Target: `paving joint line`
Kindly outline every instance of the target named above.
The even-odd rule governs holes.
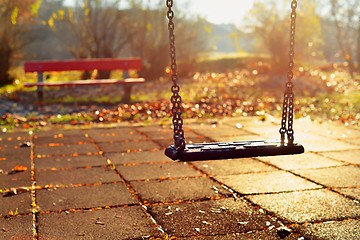
[[[36,181],[35,158],[35,152],[34,147],[35,149],[34,139],[34,135],[30,134],[30,151],[31,171],[31,182],[32,182],[30,190],[31,194],[31,203],[32,223],[32,227],[33,239],[39,239],[38,218],[38,208],[36,194],[36,189],[37,185]]]
[[[189,162],[189,163],[193,168],[207,176],[207,177],[211,179],[222,186],[225,186],[233,195],[233,197],[235,201],[239,198],[241,198],[252,206],[256,208],[263,209],[260,205],[256,204],[253,202],[243,194],[235,190],[223,183],[215,179],[209,175],[209,174],[195,166],[192,162]],[[278,215],[274,212],[266,210],[264,210],[265,214],[277,220],[279,224],[285,226],[285,225],[290,226],[294,223]],[[263,162],[256,158],[250,158],[261,162]],[[282,169],[277,167],[277,166],[273,166],[280,170],[284,170]]]
[[[113,182],[107,182],[95,183],[77,184],[58,184],[52,185],[54,184],[48,184],[44,186],[36,186],[38,187],[34,190],[46,190],[53,189],[51,190],[60,189],[72,188],[89,187],[94,187],[104,185],[110,185],[123,184],[123,182],[121,181],[117,181]]]
[[[95,145],[101,154],[103,156],[107,159],[107,163],[112,170],[115,171],[115,172],[123,182],[128,191],[130,192],[139,204],[145,211],[145,213],[150,219],[154,224],[158,230],[159,230],[162,235],[165,235],[166,233],[161,225],[157,223],[155,219],[148,210],[135,190],[131,185],[129,181],[126,180],[116,168],[116,167],[112,162],[111,160],[104,156],[104,153],[97,143],[94,140],[91,136],[88,136],[88,137]]]
[[[88,152],[90,153],[82,153],[66,154],[41,154],[43,155],[39,154],[38,154],[34,156],[38,159],[44,159],[54,157],[71,157],[88,156],[97,156],[101,155],[100,152],[95,152],[97,153],[90,152],[92,153]]]
[[[57,210],[53,210],[39,211],[39,214],[52,214],[63,213],[67,213],[65,214],[71,213],[85,211],[96,211],[100,210],[109,209],[123,208],[137,206],[141,206],[140,204],[136,203],[132,203],[128,204],[112,205],[107,206],[89,207],[79,208],[61,209]]]
[[[347,199],[354,201],[359,202],[355,197],[349,196],[340,192],[336,191],[336,187],[326,186],[325,184],[319,183],[314,180],[310,179],[306,177],[291,171],[292,170],[289,170],[283,169],[279,167],[268,162],[262,160],[258,158],[255,158],[256,160],[273,167],[278,169],[279,170],[284,171],[301,178],[305,180],[320,186],[322,186],[322,188],[317,188],[320,189],[325,189],[332,192],[340,195],[346,198]],[[327,169],[332,168],[336,168],[336,166],[332,166],[334,167],[325,167],[326,170]],[[315,189],[310,189],[306,191],[317,190]],[[295,190],[292,192],[301,191],[299,190]],[[350,166],[348,165],[341,165],[344,166]],[[324,168],[316,168],[319,169],[324,169]]]
[[[303,176],[300,176],[302,175],[296,173],[291,170],[284,169],[273,164],[266,161],[262,160],[259,158],[255,157],[254,159],[269,166],[273,167],[280,171],[286,172],[296,176],[302,178],[315,184],[320,185],[326,188],[328,188],[328,186],[318,183],[317,182]]]
[[[316,151],[318,152],[311,152],[319,156],[324,157],[337,162],[342,163],[346,163],[343,165],[351,165],[360,166],[360,164],[356,164],[347,162],[346,161],[337,159],[330,156],[326,156],[321,153],[331,153],[333,152],[340,153],[344,152],[343,153],[351,151],[355,151],[353,150],[342,150],[338,151],[328,151],[322,152]],[[359,151],[360,149],[360,148],[358,149]]]
[[[187,199],[179,200],[168,202],[162,202],[144,203],[144,206],[148,207],[163,206],[173,205],[184,204],[198,203],[211,201],[215,201],[228,199],[232,199],[235,201],[236,201],[240,198],[235,199],[230,196],[228,196],[221,194],[221,196],[211,197],[206,197],[195,199]]]
[[[148,140],[149,140],[154,143],[160,148],[159,151],[162,147],[162,146],[159,141],[157,141],[150,137],[147,133],[143,132],[140,130],[139,131],[139,127],[135,127],[134,130],[138,133],[143,136]]]
[[[246,196],[230,187],[223,183],[215,179],[208,174],[202,170],[196,167],[193,163],[189,162],[194,168],[201,172],[209,178],[211,179],[222,186],[222,187],[226,189],[231,193],[234,200],[234,201],[238,201],[236,200],[241,199],[255,208],[263,209],[260,205],[256,204],[246,197]],[[269,215],[272,218],[276,219],[280,225],[286,225],[282,222],[287,222],[287,220],[282,218],[283,217],[279,216],[273,212],[272,212],[265,210],[264,209],[265,215]]]
[[[102,165],[88,166],[82,166],[72,167],[54,168],[44,168],[36,170],[36,172],[53,172],[68,171],[82,169],[92,169],[103,168],[107,168],[111,167],[107,162],[106,165]],[[104,159],[106,159],[105,156]]]

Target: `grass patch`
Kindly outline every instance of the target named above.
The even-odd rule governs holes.
[[[284,88],[283,79],[279,78],[275,79],[271,77],[266,64],[268,60],[266,56],[242,55],[230,55],[226,57],[213,56],[200,61],[198,66],[193,67],[195,74],[191,77],[180,79],[181,94],[184,106],[184,117],[206,119],[227,116],[235,116],[258,115],[262,113],[281,114],[282,99]],[[113,86],[101,88],[82,88],[78,90],[50,89],[45,90],[45,109],[52,109],[48,115],[53,114],[52,104],[63,107],[58,111],[65,114],[50,116],[25,116],[35,127],[39,121],[45,121],[51,124],[95,122],[111,123],[128,121],[150,123],[156,120],[169,122],[171,111],[170,99],[172,94],[170,75],[163,79],[148,81],[141,85],[135,85],[131,95],[132,102],[128,104],[122,104],[123,90]],[[320,67],[308,68],[301,71],[295,68],[296,82],[295,86],[296,98],[296,117],[302,117],[309,116],[313,119],[332,120],[355,126],[360,126],[360,93],[359,88],[360,74],[351,79],[345,68],[331,67],[325,70]],[[17,85],[0,88],[0,93],[4,92],[8,95],[21,87],[23,81],[36,81],[36,74],[23,74],[18,78]],[[81,72],[63,72],[61,73],[51,73],[47,81],[61,81],[79,79]],[[0,119],[1,126],[22,127],[22,120],[9,113],[9,117],[4,117]],[[120,78],[122,73],[116,71],[111,77]],[[31,99],[35,94],[26,95]],[[79,109],[78,104],[86,104]],[[95,114],[95,110],[99,110],[101,114]],[[32,100],[27,102],[32,105]]]
[[[313,119],[326,119],[335,121],[339,121],[347,125],[351,125],[359,127],[360,117],[360,92],[339,93],[336,92],[328,94],[322,94],[318,96],[314,97],[304,98],[299,100],[300,109],[298,114],[305,116],[309,115]]]
[[[51,116],[48,118],[48,122],[54,124],[65,123],[69,123],[76,124],[84,122],[90,122],[94,120],[93,118],[86,114],[62,114],[64,115],[59,114],[57,115]]]
[[[88,95],[76,96],[67,95],[60,99],[55,99],[45,98],[43,102],[45,104],[55,104],[59,103],[70,104],[80,103],[95,104],[116,104],[121,102],[122,101],[122,97],[118,96],[114,97],[106,96],[86,96]]]

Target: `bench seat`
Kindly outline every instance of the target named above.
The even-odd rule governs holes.
[[[141,69],[142,63],[140,58],[119,58],[110,59],[105,58],[101,59],[84,59],[62,60],[36,61],[32,61],[24,63],[24,70],[26,73],[33,72],[37,72],[38,80],[36,83],[24,83],[23,86],[27,88],[32,87],[37,87],[37,94],[40,101],[43,101],[43,87],[77,87],[84,86],[107,85],[123,85],[124,93],[123,101],[128,102],[130,101],[132,85],[137,84],[141,84],[145,82],[145,78],[131,78],[129,72],[131,70],[139,71]],[[68,81],[46,82],[44,76],[44,72],[78,71],[92,71],[95,70],[102,71],[123,70],[123,79],[96,79],[76,80]]]
[[[24,83],[23,87],[67,87],[86,86],[99,85],[118,84],[122,84],[120,85],[139,83],[145,83],[145,79],[143,78],[128,78],[124,79],[120,79],[122,80],[116,79],[100,79],[80,80],[67,81],[51,82],[44,82],[28,83]]]

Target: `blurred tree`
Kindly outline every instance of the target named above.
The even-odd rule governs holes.
[[[358,38],[357,45],[357,67],[359,74],[360,72],[360,17],[359,15],[358,25],[357,40]]]
[[[65,44],[62,43],[60,39],[55,32],[50,29],[48,25],[48,20],[52,17],[53,13],[57,13],[61,9],[65,10],[62,0],[43,0],[40,8],[38,12],[39,17],[40,21],[34,26],[32,26],[31,32],[37,38],[32,43],[26,46],[24,54],[26,59],[33,60],[65,59],[68,58],[72,58],[71,54],[67,50]],[[62,39],[69,39],[71,35],[69,31],[65,31],[61,33]]]
[[[165,74],[166,67],[170,64],[169,55],[169,44],[166,13],[167,9],[164,1],[159,1],[157,5],[148,6],[141,0],[132,0],[133,21],[136,23],[136,34],[130,44],[130,48],[132,53],[139,56],[143,59],[145,64],[144,69],[144,75],[149,78],[156,78]],[[175,20],[176,50],[179,67],[179,75],[185,75],[189,73],[200,52],[206,48],[205,39],[206,35],[205,30],[206,23],[200,19],[189,19],[181,9],[175,7]]]
[[[111,58],[118,57],[122,51],[133,38],[136,32],[135,23],[130,20],[127,10],[119,10],[121,0],[84,0],[76,1],[75,8],[60,9],[51,16],[48,20],[48,25],[55,31],[65,44],[72,55],[76,58]],[[109,78],[110,72],[108,71],[98,72],[98,78]],[[70,37],[61,33],[68,31],[71,33]]]
[[[15,60],[21,56],[24,47],[31,42],[31,38],[28,37],[29,29],[30,25],[35,22],[38,10],[42,0],[2,0],[0,3],[0,26],[1,24],[0,33],[0,86],[12,83],[14,79],[9,73],[10,67],[13,65]]]
[[[260,1],[255,3],[246,19],[249,29],[254,32],[255,36],[261,41],[258,44],[258,48],[262,49],[270,54],[271,58],[272,70],[275,75],[286,73],[288,68],[288,58],[290,23],[290,11],[289,1],[282,1],[269,0],[265,1]],[[295,54],[297,58],[309,60],[313,57],[322,57],[321,48],[322,41],[320,19],[319,15],[315,11],[317,2],[309,0],[304,0],[299,2],[299,5],[297,9],[296,32],[296,44]]]
[[[143,74],[148,78],[155,78],[164,74],[166,67],[169,63],[169,50],[167,23],[166,16],[166,5],[164,1],[148,4],[148,1],[138,0],[108,0],[104,1],[96,0],[83,0],[76,2],[75,8],[61,8],[50,16],[47,23],[54,32],[58,33],[59,37],[71,53],[76,58],[110,58],[129,55],[141,57],[144,63]],[[204,26],[204,22],[187,18],[183,12],[176,10],[177,57],[181,66],[179,73],[187,72],[197,57],[197,53],[204,49],[204,38],[200,33]],[[99,72],[98,78],[107,78],[110,72]],[[63,33],[70,32],[70,36]],[[126,10],[123,5],[127,5]]]
[[[339,46],[339,50],[343,58],[346,62],[348,66],[348,70],[352,78],[356,69],[356,53],[358,45],[356,41],[360,36],[359,30],[360,26],[359,22],[360,8],[360,0],[330,0],[331,8],[331,15],[337,31],[336,39]]]

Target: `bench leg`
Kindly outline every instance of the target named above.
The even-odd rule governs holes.
[[[44,98],[43,89],[43,87],[38,87],[37,89],[37,93],[38,99],[41,103],[42,102]]]
[[[132,85],[130,84],[126,84],[123,86],[124,88],[123,102],[128,103],[129,103],[131,99],[131,95]]]
[[[44,96],[43,92],[43,88],[42,86],[38,86],[37,89],[37,93],[38,99],[41,103],[43,100]],[[43,72],[38,72],[38,83],[40,83],[44,82]]]

